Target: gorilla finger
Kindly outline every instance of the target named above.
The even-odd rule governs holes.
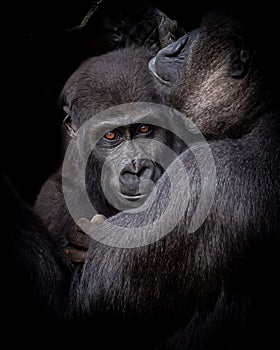
[[[90,228],[87,232],[88,235],[92,238],[94,238],[95,234],[95,232],[100,225],[106,220],[106,217],[104,215],[100,214],[97,214],[91,219],[90,224]]]
[[[69,247],[69,246],[65,248],[64,252],[69,261],[73,263],[80,263],[84,262],[86,257],[87,253],[86,251],[75,249],[77,248]]]
[[[97,214],[93,216],[93,218],[89,221],[88,219],[84,218],[79,219],[77,222],[77,228],[78,232],[80,230],[89,237],[94,238],[94,234],[99,225],[101,225],[106,219],[107,218],[103,215],[101,214]]]
[[[90,220],[89,220],[85,218],[80,218],[76,223],[76,230],[79,231],[84,232],[82,233],[87,234],[91,228],[91,224]]]
[[[106,219],[107,218],[103,215],[101,214],[97,214],[93,216],[91,220],[91,223],[93,223],[97,225],[99,225],[103,223]]]
[[[80,229],[77,227],[76,229],[67,233],[66,236],[67,240],[71,243],[77,246],[82,247],[86,249],[88,249],[89,246],[92,240],[90,236],[86,234]]]

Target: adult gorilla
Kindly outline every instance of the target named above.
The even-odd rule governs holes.
[[[198,30],[159,53],[150,65],[160,84],[160,90],[167,101],[186,113],[209,138],[209,143],[216,166],[216,185],[215,198],[208,216],[195,232],[189,229],[202,193],[210,202],[212,191],[210,184],[211,175],[202,178],[197,161],[198,157],[204,169],[208,169],[209,156],[202,144],[195,144],[182,153],[180,159],[184,166],[179,170],[171,163],[168,175],[165,171],[157,181],[156,198],[148,197],[144,211],[121,212],[105,221],[94,233],[95,237],[105,237],[104,243],[94,239],[90,245],[84,264],[75,269],[71,284],[70,301],[70,316],[76,327],[74,337],[81,334],[94,343],[100,336],[104,347],[111,343],[130,348],[211,349],[241,349],[270,347],[275,340],[275,326],[272,321],[274,313],[278,314],[278,291],[276,281],[280,202],[279,193],[279,162],[280,136],[279,113],[273,106],[270,94],[263,82],[256,55],[240,37],[239,25],[227,18],[210,18],[204,21]],[[155,230],[165,229],[151,224],[164,214],[167,202],[174,216],[183,205],[187,204],[186,212],[177,225],[164,238],[148,245],[127,249],[120,246],[127,246],[126,230],[142,227],[146,236],[153,235]],[[86,119],[91,111],[80,111],[80,91],[74,83],[66,100],[71,111]],[[169,201],[169,193],[166,189],[170,180],[175,184],[175,200]],[[176,65],[178,56],[180,65],[170,76],[176,75],[176,84],[170,77],[169,62]],[[42,268],[42,264],[31,264],[31,271],[36,272]],[[24,230],[21,237],[29,249],[30,244]],[[118,236],[118,247],[107,244]],[[57,229],[61,232],[65,230],[65,222],[61,223]],[[62,270],[52,262],[49,269]],[[64,212],[60,212],[52,202],[60,217],[64,218]],[[46,258],[42,249],[43,264]],[[58,279],[58,287],[64,284]],[[34,248],[40,249],[37,241]]]

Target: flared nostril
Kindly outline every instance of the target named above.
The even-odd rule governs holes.
[[[121,172],[119,177],[120,189],[122,193],[133,194],[139,194],[139,185],[144,181],[148,180],[154,183],[158,180],[162,173],[162,168],[157,165],[156,163],[151,160],[147,159],[133,159],[130,164],[123,168]]]
[[[154,175],[154,167],[145,167],[144,165],[144,167],[140,169],[140,170],[137,174],[138,178],[141,179],[153,179]]]
[[[150,160],[146,159],[133,159],[132,162],[132,173],[136,174],[139,178],[147,169],[151,169],[154,167],[152,162]]]
[[[127,173],[131,173],[129,174],[140,176],[148,170],[152,171],[154,169],[155,165],[151,160],[145,159],[133,159],[130,163],[130,164],[126,166],[122,169],[120,174],[121,176]]]

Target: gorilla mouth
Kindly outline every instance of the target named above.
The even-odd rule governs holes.
[[[157,74],[156,67],[156,59],[157,57],[156,56],[152,58],[149,62],[149,68],[153,74],[156,78],[157,79],[163,83],[166,84],[170,83],[168,81],[162,78]]]
[[[177,41],[163,48],[150,60],[149,64],[149,68],[155,78],[164,84],[167,85],[178,80],[180,73],[184,66],[192,42],[196,37],[199,31],[195,29],[179,38]]]
[[[177,58],[179,58],[181,53],[184,49],[187,43],[189,38],[189,34],[186,34],[180,38],[175,42],[160,50],[156,55],[156,56],[151,59],[149,63],[149,68],[155,77],[160,81],[165,84],[169,83],[173,80],[172,73],[172,66]]]
[[[143,198],[147,197],[147,194],[132,194],[134,195],[130,194],[120,193],[120,197],[126,200],[131,201],[136,201]]]

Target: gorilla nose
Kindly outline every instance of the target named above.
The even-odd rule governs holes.
[[[161,167],[151,160],[147,159],[133,159],[131,163],[125,166],[122,170],[119,178],[120,186],[121,193],[132,196],[139,195],[139,187],[140,183],[144,180],[150,180],[155,183],[161,175],[162,171]]]

